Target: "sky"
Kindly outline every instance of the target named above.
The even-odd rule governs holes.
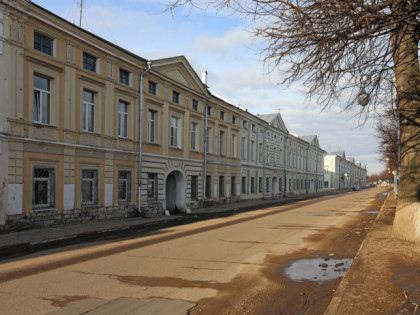
[[[317,135],[322,149],[328,152],[345,151],[347,157],[354,157],[356,161],[368,165],[368,174],[380,173],[386,167],[379,160],[378,148],[379,144],[373,128],[375,122],[371,117],[363,125],[358,114],[360,108],[344,112],[336,105],[322,111],[320,106],[313,101],[308,101],[304,95],[299,92],[302,88],[297,84],[290,87],[281,85],[282,78],[277,71],[267,71],[261,53],[264,43],[251,35],[254,25],[238,16],[213,10],[203,11],[187,7],[179,8],[172,12],[165,12],[165,0],[83,0],[82,23],[83,28],[109,41],[146,59],[156,59],[184,55],[201,78],[201,71],[208,71],[208,84],[211,91],[245,108],[254,115],[280,112],[288,130],[297,136]],[[39,5],[74,24],[79,25],[80,13],[80,0],[31,0]]]

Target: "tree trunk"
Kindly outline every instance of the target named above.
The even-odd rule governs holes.
[[[396,238],[416,242],[420,242],[420,74],[418,50],[419,36],[419,31],[415,27],[407,25],[402,25],[391,37],[394,51],[394,59],[399,113],[401,120],[401,163],[400,186],[397,206],[393,229],[393,234]]]

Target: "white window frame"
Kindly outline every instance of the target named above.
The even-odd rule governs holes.
[[[32,198],[33,210],[42,210],[51,209],[55,208],[56,198],[55,199],[56,189],[56,173],[55,168],[50,167],[34,166],[33,169],[33,180],[32,185],[33,183],[32,194],[33,194]],[[41,204],[35,204],[35,187],[37,182],[46,182],[47,188],[46,186],[47,192],[47,203]],[[48,177],[35,177],[35,170],[39,170],[37,169],[41,170],[48,171]]]
[[[118,103],[118,136],[121,138],[127,138],[128,136],[128,105],[126,102],[120,101]],[[121,106],[123,106],[123,109],[121,109]]]
[[[232,135],[232,144],[231,148],[232,152],[230,153],[232,153],[232,157],[236,158],[237,154],[237,148],[236,139],[236,135]]]
[[[35,74],[34,73],[33,80],[33,116],[33,121],[40,124],[50,125],[51,121],[51,80],[45,77]],[[35,87],[35,77],[45,80],[47,80],[49,90],[44,90],[39,87]],[[45,98],[47,99],[48,114],[47,121],[43,121],[43,107],[42,105]],[[35,114],[39,117],[36,120]]]
[[[89,101],[88,101],[83,98],[83,109],[82,111],[83,117],[82,121],[83,125],[83,131],[85,132],[89,132],[93,133],[95,129],[95,101],[96,93],[87,90],[83,90],[83,95],[86,91],[86,93],[90,93],[92,95],[93,103]],[[93,118],[89,119],[89,108],[91,109],[92,117]],[[89,126],[89,121],[91,121],[93,126]]]
[[[179,129],[179,118],[175,117],[171,117],[170,120],[170,146],[172,147],[179,148],[179,137],[178,133]]]
[[[192,121],[191,128],[191,150],[195,151],[199,150],[197,148],[198,132],[197,134],[198,128],[198,124],[193,122]]]
[[[156,112],[152,110],[148,110],[148,143],[155,143],[156,139],[156,120],[155,118]]]
[[[123,204],[130,203],[131,201],[131,186],[132,172],[128,170],[119,170],[118,173],[118,202],[119,204]],[[123,185],[125,189],[124,198],[121,198],[120,193],[120,185]],[[120,175],[122,175],[125,174],[128,176],[124,178]]]
[[[86,206],[97,205],[99,202],[99,189],[98,184],[99,180],[99,173],[98,169],[93,169],[83,168],[81,171],[81,182],[82,206]],[[92,199],[87,201],[85,200],[84,202],[83,197],[83,183],[86,182],[91,183],[91,187],[92,191],[91,190],[92,195]],[[93,172],[94,176],[92,177],[83,177],[84,170],[85,171]]]

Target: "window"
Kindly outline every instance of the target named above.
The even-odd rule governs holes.
[[[128,126],[127,127],[128,119],[128,114],[127,109],[128,105],[125,103],[120,101],[118,104],[118,136],[120,137],[127,138]]]
[[[173,91],[173,102],[177,104],[181,103],[180,102],[180,93],[179,93],[175,91]]]
[[[220,113],[220,118],[221,120],[225,120],[225,113],[226,112],[222,111]]]
[[[273,149],[274,151],[273,164],[276,165],[277,159],[277,149],[275,148]]]
[[[191,200],[197,200],[198,198],[198,176],[191,176]]]
[[[254,194],[255,192],[255,181],[254,177],[251,177],[251,193]]]
[[[54,41],[53,39],[41,34],[40,34],[36,32],[34,34],[34,49],[35,49],[48,55],[53,56],[54,51],[53,50],[53,45]]]
[[[82,181],[81,185],[82,193],[82,206],[97,205],[98,203],[98,170],[90,169],[83,169],[82,172]]]
[[[251,160],[254,161],[255,161],[255,141],[251,141]]]
[[[259,143],[259,162],[262,163],[263,161],[263,156],[264,158],[263,151],[263,144],[261,143]]]
[[[211,129],[209,126],[206,131],[205,138],[205,152],[207,153],[211,153],[212,143],[211,144],[212,139],[210,135],[211,135]]]
[[[157,83],[150,81],[148,83],[148,88],[149,94],[156,95],[157,95]]]
[[[206,180],[205,185],[206,183],[205,192],[205,198],[207,198],[211,197],[211,176],[207,175],[206,178]]]
[[[155,119],[156,113],[153,111],[149,110],[148,113],[148,142],[151,143],[155,143]]]
[[[158,185],[158,178],[157,173],[148,173],[147,186],[147,194],[148,200],[157,200],[158,198],[158,189],[157,191]]]
[[[34,167],[33,172],[33,206],[34,210],[39,210],[51,208],[55,207],[55,168],[50,168]]]
[[[192,123],[191,126],[191,150],[197,150],[197,123]]]
[[[40,76],[34,75],[33,82],[34,85],[33,90],[34,95],[33,96],[33,121],[39,123],[46,124],[50,124],[50,100],[51,96],[50,87],[50,80]]]
[[[236,124],[237,119],[236,116],[232,116],[232,124]]]
[[[120,68],[120,83],[127,85],[130,85],[130,72],[126,70]]]
[[[219,197],[223,197],[225,196],[224,185],[224,176],[219,176]]]
[[[95,72],[96,72],[96,68],[97,58],[85,52],[83,54],[83,68],[90,71]]]
[[[247,121],[243,120],[242,125],[244,129],[248,129],[248,126]]]
[[[252,127],[252,132],[256,133],[257,132],[256,125],[253,124]]]
[[[211,107],[207,105],[206,108],[206,110],[207,116],[211,116],[212,114],[212,108]]]
[[[220,131],[219,134],[219,153],[220,155],[224,155],[224,139],[225,133],[224,131]]]
[[[232,135],[232,142],[231,149],[232,157],[236,157],[237,155],[237,148],[236,139],[236,135]]]
[[[236,196],[236,178],[235,176],[231,176],[231,196]]]
[[[192,103],[192,109],[196,111],[200,110],[199,109],[199,102],[197,100],[193,100]]]
[[[242,188],[242,193],[245,194],[246,194],[246,178],[244,175],[241,180],[242,180],[241,186]]]
[[[270,178],[268,177],[266,178],[265,189],[266,193],[269,193],[270,190],[269,187]]]
[[[246,159],[246,140],[247,139],[243,138],[241,140],[241,157],[242,159]]]
[[[178,147],[178,119],[173,117],[171,117],[171,133],[170,138],[171,136],[170,145],[173,147]]]
[[[131,202],[131,171],[118,171],[118,201],[120,204],[123,203],[127,203]]]
[[[87,91],[83,90],[83,131],[92,132],[94,132],[94,115],[95,101],[95,97],[94,93]]]
[[[259,177],[258,180],[258,189],[259,193],[262,193],[263,191],[262,177]]]

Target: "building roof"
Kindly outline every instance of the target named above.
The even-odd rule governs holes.
[[[286,133],[289,133],[280,114],[281,113],[275,113],[273,114],[257,115],[259,118],[267,122],[271,126],[282,131]]]

